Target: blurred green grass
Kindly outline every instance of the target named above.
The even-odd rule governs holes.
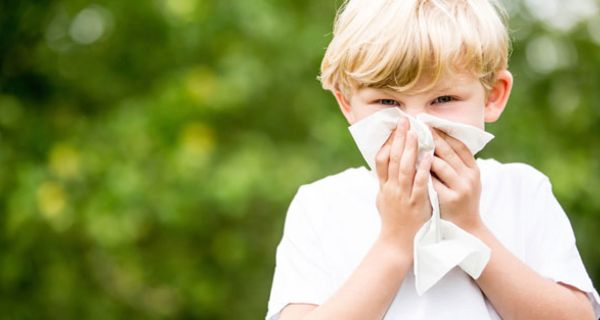
[[[197,0],[116,1],[46,0],[42,1],[7,1],[0,4],[0,301],[3,317],[12,319],[47,318],[128,318],[257,319],[265,315],[274,262],[275,248],[281,234],[286,208],[299,185],[362,163],[332,97],[321,89],[316,77],[322,56],[330,37],[333,18],[340,1],[294,0],[221,1]],[[600,283],[600,196],[600,102],[600,18],[597,1],[576,1],[563,9],[531,0],[508,2],[514,45],[510,63],[516,85],[503,119],[487,128],[498,136],[481,155],[504,161],[528,162],[543,171],[554,182],[554,191],[571,218],[584,262],[595,283]]]

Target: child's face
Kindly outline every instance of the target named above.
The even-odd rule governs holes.
[[[362,88],[352,91],[349,102],[339,92],[335,94],[343,112],[350,125],[384,108],[399,107],[404,111],[414,116],[420,113],[426,113],[438,117],[461,123],[468,124],[483,129],[485,122],[492,122],[498,119],[507,102],[512,84],[512,76],[505,70],[498,73],[498,79],[489,92],[486,91],[480,81],[476,77],[465,75],[447,76],[442,78],[430,89],[420,93],[410,94],[398,93],[388,89]]]

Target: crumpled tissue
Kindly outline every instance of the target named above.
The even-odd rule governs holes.
[[[414,239],[414,270],[416,290],[420,296],[432,287],[452,269],[457,266],[476,280],[490,260],[490,249],[481,240],[460,228],[451,222],[441,218],[438,198],[430,177],[428,184],[428,193],[432,208],[432,217],[417,232]],[[430,127],[436,128],[457,139],[465,144],[472,154],[479,152],[494,136],[476,127],[443,119],[423,113],[413,117],[397,108],[388,108],[377,112],[357,122],[349,127],[351,134],[364,158],[371,169],[375,171],[375,157],[392,132],[397,126],[398,120],[402,117],[406,117],[410,123],[410,131],[414,132],[418,139],[419,153],[418,162],[428,154],[433,155],[435,147]]]

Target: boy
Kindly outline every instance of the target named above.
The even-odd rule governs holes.
[[[362,168],[350,169],[300,188],[288,211],[284,233],[278,248],[276,266],[267,319],[596,319],[600,314],[599,298],[582,264],[568,219],[553,195],[547,177],[525,164],[502,164],[494,160],[475,159],[462,142],[436,129],[432,129],[436,153],[417,162],[418,142],[406,119],[402,118],[377,154],[374,173]],[[508,100],[513,80],[507,68],[508,36],[498,5],[488,0],[349,0],[339,12],[335,22],[334,35],[323,60],[320,77],[324,88],[332,91],[345,118],[352,126],[384,109],[397,108],[412,116],[424,113],[457,123],[483,129],[485,122],[494,122],[499,118]],[[415,234],[433,214],[427,187],[429,178],[438,196],[441,218],[477,238],[489,248],[489,260],[476,280],[459,268],[454,268],[422,295],[416,293],[413,250]]]

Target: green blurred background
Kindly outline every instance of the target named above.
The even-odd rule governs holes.
[[[331,36],[332,20],[340,0],[205,0],[101,1],[71,0],[5,1],[0,2],[0,311],[5,319],[76,318],[96,319],[127,318],[258,319],[264,317],[273,270],[275,249],[282,231],[286,208],[299,185],[362,163],[332,96],[321,89],[316,77],[323,52]],[[600,284],[600,138],[600,1],[523,0],[507,2],[514,42],[511,65],[516,81],[513,95],[501,122],[487,128],[497,136],[481,156],[530,163],[550,176],[555,192],[572,221],[583,260],[596,284]]]

